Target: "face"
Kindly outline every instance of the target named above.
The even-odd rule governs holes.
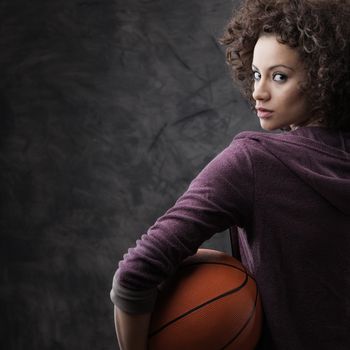
[[[257,114],[262,128],[269,131],[286,127],[294,128],[301,123],[307,122],[310,117],[306,100],[305,94],[300,91],[299,84],[306,81],[306,74],[302,63],[296,50],[278,42],[275,35],[262,35],[255,44],[252,66],[254,78],[254,82],[253,97],[256,103]]]

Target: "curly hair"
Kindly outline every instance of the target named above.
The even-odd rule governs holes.
[[[244,94],[253,105],[252,93],[253,83],[253,77],[251,68],[254,48],[259,36],[265,33],[276,35],[279,42],[297,50],[305,66],[307,73],[306,81],[299,87],[306,95],[310,104],[312,115],[317,115],[327,127],[344,130],[350,130],[350,50],[349,46],[350,36],[350,0],[245,0],[234,12],[220,40],[221,44],[226,45],[226,60],[232,70],[232,74]]]

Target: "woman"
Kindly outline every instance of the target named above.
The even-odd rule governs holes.
[[[183,259],[196,252],[197,248],[214,234],[232,226],[239,226],[240,254],[245,265],[256,278],[262,299],[265,316],[264,331],[258,349],[350,349],[350,156],[349,71],[350,1],[322,0],[246,0],[234,14],[221,41],[227,46],[227,59],[236,80],[256,110],[262,128],[268,131],[283,130],[279,133],[245,132],[237,135],[229,146],[204,168],[174,205],[141,238],[120,263],[113,282],[111,297],[116,306],[116,323],[118,338],[122,349],[146,349],[148,324],[157,293],[157,286],[172,273]]]

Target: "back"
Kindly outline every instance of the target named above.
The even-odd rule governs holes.
[[[277,349],[350,349],[349,333],[350,325],[350,228],[350,141],[349,134],[332,132],[322,128],[309,127],[297,129],[289,133],[276,135],[257,133],[244,133],[238,136],[247,140],[254,170],[254,210],[250,225],[239,232],[240,246],[242,259],[256,277],[262,297],[267,327],[260,348]]]

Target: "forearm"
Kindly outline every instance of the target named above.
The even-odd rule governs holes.
[[[151,313],[141,314],[133,314],[127,313],[115,306],[114,309],[115,324],[117,336],[120,348],[120,350],[146,350]]]

